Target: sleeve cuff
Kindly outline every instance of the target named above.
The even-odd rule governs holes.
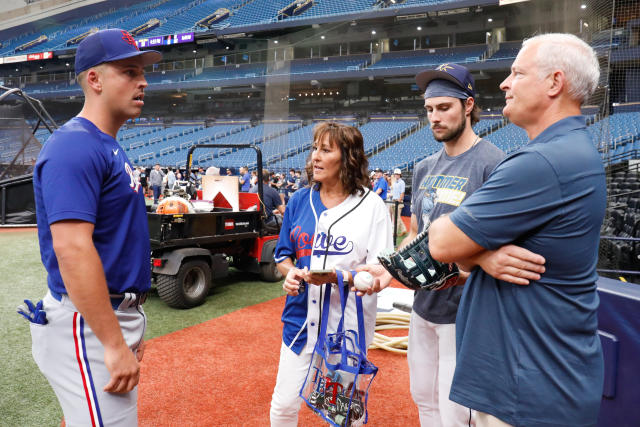
[[[65,220],[78,220],[87,222],[95,224],[96,218],[95,214],[88,213],[84,212],[70,211],[61,211],[63,212],[58,212],[48,215],[48,221],[49,225],[53,224],[53,223]]]

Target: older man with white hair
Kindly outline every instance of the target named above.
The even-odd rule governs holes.
[[[450,215],[433,221],[429,233],[429,247],[433,258],[443,262],[456,262],[473,271],[466,282],[456,319],[457,363],[449,399],[478,411],[477,426],[596,426],[603,385],[603,358],[597,328],[598,297],[596,288],[599,233],[606,207],[605,171],[590,137],[580,107],[596,89],[599,77],[599,64],[593,48],[571,34],[545,34],[526,40],[511,68],[511,73],[500,86],[505,93],[504,115],[526,131],[532,141],[499,164],[481,188],[469,197]],[[500,261],[522,247],[545,258],[545,270],[538,280],[527,280],[525,271],[535,269],[535,263],[523,260],[510,266]]]

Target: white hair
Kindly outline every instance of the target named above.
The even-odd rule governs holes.
[[[536,62],[539,69],[539,78],[543,79],[556,70],[563,71],[569,88],[568,93],[572,98],[577,100],[582,104],[593,94],[598,85],[600,74],[600,68],[596,53],[591,46],[573,34],[561,33],[551,33],[540,35],[527,39],[523,42],[523,49],[528,46],[534,45],[538,47]]]

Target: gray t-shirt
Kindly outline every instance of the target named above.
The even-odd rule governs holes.
[[[470,149],[455,157],[448,156],[443,149],[418,163],[414,170],[411,212],[417,219],[419,232],[423,231],[434,220],[444,214],[451,213],[468,196],[481,187],[495,167],[505,156],[504,152],[486,140],[482,139]],[[412,309],[424,319],[433,323],[442,324],[455,323],[457,309],[463,289],[461,285],[440,291],[417,290]]]

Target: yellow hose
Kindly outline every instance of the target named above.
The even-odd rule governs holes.
[[[378,313],[376,317],[376,324],[373,341],[369,348],[369,349],[373,349],[377,348],[392,352],[406,355],[408,346],[408,336],[398,337],[389,337],[377,331],[393,329],[409,329],[410,315],[409,313]]]

